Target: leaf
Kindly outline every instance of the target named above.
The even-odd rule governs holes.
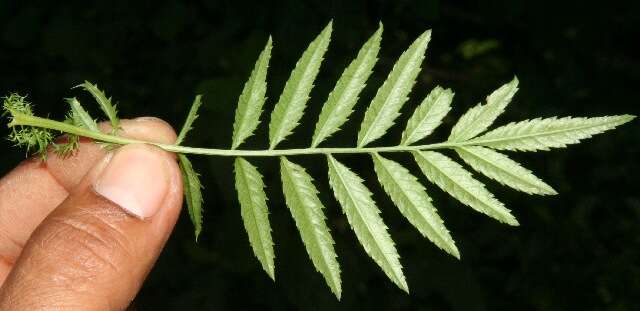
[[[482,183],[474,179],[469,172],[457,163],[445,156],[439,153],[431,151],[418,151],[413,153],[414,157],[420,168],[427,178],[432,182],[461,202],[477,211],[485,214],[502,222],[515,226],[519,225],[515,217],[511,215],[510,211],[487,190]]]
[[[183,154],[177,154],[179,159],[179,165],[182,173],[184,189],[185,199],[187,203],[188,212],[191,220],[194,226],[195,234],[195,239],[197,240],[202,230],[202,206],[203,200],[201,191],[203,187],[202,186],[199,179],[199,175],[195,172],[189,159]]]
[[[235,149],[247,138],[251,136],[261,121],[259,119],[262,112],[262,108],[266,100],[266,92],[267,84],[266,79],[268,66],[272,48],[272,38],[269,36],[266,46],[259,56],[248,80],[245,84],[242,92],[238,100],[238,105],[235,114],[235,121],[233,126],[232,149]]]
[[[277,104],[272,112],[269,127],[270,149],[274,149],[277,145],[289,135],[297,125],[303,114],[313,85],[329,43],[332,29],[332,22],[330,22],[318,36],[309,46],[298,61],[287,82]]]
[[[363,183],[362,179],[330,155],[327,155],[329,170],[329,183],[346,216],[358,239],[367,253],[382,269],[389,278],[399,287],[406,292],[409,292],[397,251],[391,238],[387,231],[387,227],[380,216],[380,212],[372,198],[370,192]]]
[[[536,119],[510,123],[504,126],[495,129],[470,141],[476,145],[481,145],[500,150],[534,151],[543,150],[548,150],[551,148],[563,148],[570,144],[574,144],[578,143],[582,140],[615,128],[634,119],[634,115],[620,115],[616,116],[611,116],[588,118],[579,118],[566,117],[558,119],[554,117],[543,119]]]
[[[175,145],[180,145],[183,141],[188,133],[192,128],[193,123],[198,117],[197,113],[202,103],[201,98],[202,100],[202,95],[197,95],[194,100],[184,124],[176,140]]]
[[[324,140],[331,135],[339,130],[341,125],[345,123],[353,111],[353,108],[357,102],[359,94],[365,86],[368,79],[377,60],[383,28],[381,23],[378,29],[362,47],[357,56],[344,71],[327,100],[323,107],[316,126],[312,141],[312,147],[316,147]]]
[[[450,135],[448,141],[456,142],[469,140],[487,129],[495,120],[499,115],[503,113],[505,108],[510,102],[512,98],[518,89],[519,80],[515,76],[512,81],[502,86],[487,97],[485,105],[479,104],[466,112],[453,127]]]
[[[427,194],[424,187],[418,181],[408,170],[399,164],[391,160],[385,158],[376,153],[372,155],[375,170],[379,180],[385,191],[400,211],[421,234],[429,239],[438,247],[459,259],[460,255],[455,243],[444,225],[435,208],[431,203],[431,199]]]
[[[401,145],[410,145],[428,136],[436,128],[441,124],[442,120],[451,109],[451,104],[454,94],[450,89],[444,89],[438,86],[429,93],[429,94],[415,111],[408,121],[405,129],[402,134]]]
[[[273,243],[271,233],[271,226],[268,217],[268,209],[266,203],[267,199],[264,190],[264,184],[261,175],[255,167],[243,158],[237,157],[234,162],[235,180],[235,184],[241,208],[241,214],[246,232],[247,232],[251,246],[255,255],[260,262],[263,268],[272,279],[275,280],[274,269],[274,256]]]
[[[71,107],[71,114],[74,124],[85,128],[93,131],[100,132],[100,131],[96,122],[88,113],[82,106],[79,101],[75,98],[67,98],[67,101]]]
[[[302,167],[289,161],[285,157],[281,157],[281,176],[286,203],[291,212],[306,248],[307,252],[316,268],[324,277],[326,282],[338,299],[341,297],[341,290],[340,269],[336,258],[337,256],[333,246],[334,242],[331,236],[329,229],[326,224],[323,212],[324,207],[317,196],[318,192],[313,184],[313,180],[305,171]]]
[[[552,195],[558,194],[553,188],[535,176],[532,172],[506,156],[490,149],[478,146],[470,146],[466,147],[459,147],[455,149],[461,158],[474,169],[492,179],[512,188],[529,194]]]
[[[384,135],[389,128],[394,124],[394,120],[399,116],[400,109],[407,100],[407,96],[410,92],[420,71],[426,49],[431,37],[431,31],[427,30],[413,42],[411,46],[400,56],[386,80],[377,92],[366,112],[358,134],[358,147],[362,147]]]
[[[77,86],[82,88],[91,94],[97,102],[102,111],[103,111],[111,123],[112,131],[116,132],[119,128],[119,119],[117,113],[116,106],[111,104],[111,98],[107,98],[104,92],[100,90],[96,84],[93,84],[86,80],[84,83]]]

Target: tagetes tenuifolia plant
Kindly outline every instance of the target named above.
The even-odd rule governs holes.
[[[425,188],[411,172],[398,163],[385,157],[388,153],[409,153],[428,180],[464,204],[479,212],[506,224],[517,226],[518,222],[508,209],[462,166],[443,152],[450,149],[472,169],[504,185],[529,194],[554,195],[556,191],[525,168],[499,151],[537,151],[565,147],[630,121],[636,116],[627,115],[581,118],[567,117],[524,120],[489,129],[511,101],[518,89],[517,78],[500,87],[460,117],[446,141],[428,144],[420,143],[439,126],[451,108],[454,91],[437,86],[425,97],[408,120],[397,145],[374,147],[368,146],[384,135],[394,124],[418,76],[432,31],[422,33],[399,58],[367,108],[354,146],[335,148],[321,145],[328,137],[337,133],[350,116],[377,60],[383,30],[382,25],[364,44],[355,58],[344,71],[324,103],[309,144],[296,149],[277,149],[278,145],[294,131],[303,115],[316,77],[330,42],[332,27],[331,22],[310,44],[296,64],[271,114],[269,124],[269,148],[264,150],[238,149],[259,125],[267,87],[267,74],[273,40],[268,39],[238,100],[230,149],[220,149],[188,147],[182,145],[195,120],[202,101],[200,95],[196,97],[175,144],[163,144],[118,137],[119,121],[116,110],[110,99],[94,84],[86,82],[78,86],[91,93],[113,128],[110,133],[101,133],[96,122],[75,98],[67,99],[71,109],[66,120],[61,122],[35,116],[25,97],[13,94],[4,98],[3,108],[10,118],[11,139],[15,144],[45,156],[48,148],[62,155],[72,153],[78,147],[78,137],[87,137],[109,148],[135,143],[146,143],[177,154],[182,171],[188,212],[194,225],[196,239],[202,230],[202,186],[187,154],[234,157],[235,182],[243,221],[253,251],[268,275],[274,279],[274,251],[265,186],[258,168],[249,161],[253,157],[278,157],[284,197],[311,260],[338,299],[341,295],[341,273],[331,234],[325,220],[324,209],[311,176],[290,158],[306,155],[325,156],[327,165],[328,182],[348,221],[365,251],[380,267],[393,283],[408,292],[398,253],[369,190],[358,175],[339,161],[340,154],[359,154],[370,159],[382,188],[411,224],[435,245],[456,258],[461,258],[455,242],[439,216]],[[54,132],[68,134],[65,143],[53,143]]]

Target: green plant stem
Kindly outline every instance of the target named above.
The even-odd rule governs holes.
[[[153,145],[167,151],[176,153],[218,156],[265,157],[321,154],[325,155],[330,154],[382,153],[383,152],[404,152],[424,150],[445,149],[468,145],[478,143],[466,142],[449,142],[421,145],[403,146],[365,147],[317,148],[279,149],[255,150],[221,149],[190,147],[170,144],[157,143],[127,138],[90,130],[62,122],[57,121],[44,118],[17,113],[13,113],[12,120],[8,125],[9,127],[20,126],[30,126],[48,129],[94,139],[101,142],[123,145],[140,143]]]

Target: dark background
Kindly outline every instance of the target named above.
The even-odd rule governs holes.
[[[179,128],[196,92],[205,95],[200,119],[187,141],[190,145],[226,148],[230,144],[233,116],[238,95],[270,33],[274,39],[266,111],[270,111],[299,55],[331,18],[335,21],[332,41],[301,126],[282,147],[307,146],[322,103],[342,71],[381,20],[385,26],[380,59],[349,124],[326,144],[352,146],[366,106],[401,52],[423,31],[432,27],[433,34],[422,73],[404,110],[404,118],[436,84],[455,89],[454,109],[429,141],[440,142],[460,115],[514,75],[520,77],[520,91],[498,124],[532,117],[638,114],[640,12],[638,2],[530,1],[514,0],[474,3],[439,1],[289,1],[277,2],[205,1],[148,1],[58,2],[1,1],[0,6],[0,94],[16,91],[30,96],[40,114],[62,119],[66,106],[62,98],[79,95],[88,107],[89,98],[70,88],[86,79],[97,83],[116,99],[123,117],[157,115]],[[409,225],[376,184],[371,163],[359,157],[339,157],[368,181],[399,250],[412,294],[407,295],[395,287],[364,253],[327,187],[325,162],[319,157],[296,158],[317,180],[343,272],[343,301],[336,301],[307,256],[280,192],[276,160],[256,160],[267,184],[276,254],[276,283],[267,277],[252,253],[242,225],[229,159],[194,157],[194,164],[201,173],[205,187],[205,228],[198,245],[193,242],[191,226],[184,212],[175,232],[135,302],[139,310],[298,310],[638,310],[640,291],[640,178],[638,169],[640,128],[638,120],[620,129],[563,150],[536,153],[509,153],[560,192],[556,197],[537,197],[515,192],[477,175],[518,217],[521,227],[508,227],[459,204],[421,177],[462,252],[461,262],[438,250]],[[2,140],[0,173],[6,173],[23,158],[23,153]],[[266,147],[266,121],[248,142],[247,148]],[[391,131],[379,144],[395,144],[401,127]],[[402,156],[395,157],[417,173],[417,167]]]

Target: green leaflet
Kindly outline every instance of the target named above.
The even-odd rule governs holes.
[[[550,195],[558,194],[555,190],[543,181],[538,178],[531,172],[506,156],[490,149],[478,146],[469,146],[467,147],[460,147],[455,149],[461,158],[474,169],[490,178],[495,180],[506,186],[531,194]]]
[[[409,289],[404,276],[397,251],[384,223],[379,214],[380,212],[372,198],[370,192],[363,183],[362,179],[348,168],[339,162],[332,155],[327,155],[329,171],[329,183],[346,216],[358,239],[367,253],[382,269],[389,278],[401,289],[408,293]]]
[[[444,225],[444,223],[431,203],[431,199],[427,194],[424,187],[418,181],[408,170],[392,160],[386,159],[375,152],[372,156],[376,173],[379,181],[390,198],[400,211],[419,232],[430,240],[437,246],[455,257],[459,259],[460,255],[455,243]]]
[[[235,114],[235,121],[233,126],[232,149],[236,149],[244,140],[252,135],[254,131],[260,123],[259,119],[262,112],[262,108],[266,100],[265,96],[267,85],[266,79],[268,66],[272,48],[272,38],[269,36],[266,46],[259,56],[252,71],[249,79],[246,83],[238,100],[238,105]]]
[[[188,212],[191,220],[194,226],[195,234],[195,239],[197,240],[202,230],[202,204],[203,200],[201,191],[203,187],[202,186],[199,179],[199,175],[195,172],[189,159],[183,154],[178,154],[179,163],[183,180],[185,200],[187,204]],[[197,112],[201,104],[201,95],[197,95],[194,100],[184,124],[176,140],[175,145],[180,145],[183,141],[187,134],[192,128],[192,124],[198,116]]]
[[[73,119],[74,124],[79,125],[87,129],[94,131],[100,131],[96,122],[88,113],[82,106],[79,101],[75,98],[68,98],[67,101],[71,108],[71,116]]]
[[[255,255],[260,262],[263,268],[272,279],[275,280],[274,269],[274,256],[273,243],[271,233],[271,226],[268,217],[268,209],[266,203],[267,198],[264,189],[264,184],[261,175],[256,168],[243,158],[237,157],[234,162],[235,180],[235,186],[237,191],[241,209],[241,214],[246,232],[247,232],[251,246]]]
[[[199,179],[199,175],[194,170],[191,163],[184,154],[178,154],[180,168],[182,173],[185,198],[190,218],[194,226],[195,234],[195,239],[197,240],[202,230],[202,206],[203,200],[201,191],[203,187],[202,186]]]
[[[451,104],[454,94],[450,89],[444,89],[438,86],[433,89],[414,112],[408,121],[405,129],[402,134],[401,145],[410,145],[428,136],[436,128],[441,124],[442,120],[451,109]]]
[[[344,124],[353,111],[353,107],[357,102],[359,94],[365,86],[368,79],[377,60],[383,28],[381,23],[378,29],[362,47],[357,56],[344,71],[327,100],[323,107],[317,123],[313,137],[311,146],[315,147],[328,137],[340,129],[340,126]]]
[[[334,242],[325,221],[325,217],[323,213],[324,207],[317,196],[318,192],[313,184],[313,180],[305,171],[302,167],[289,161],[284,157],[280,157],[281,169],[281,177],[286,203],[290,210],[305,246],[308,253],[315,267],[324,277],[326,282],[338,299],[341,297],[341,290],[340,269],[336,258],[337,256],[333,246]]]
[[[117,113],[116,106],[111,104],[111,98],[107,98],[104,92],[99,89],[98,86],[87,81],[84,82],[84,83],[77,86],[82,88],[91,94],[99,105],[101,109],[105,114],[109,120],[112,128],[112,131],[115,132],[119,129],[119,119]]]
[[[202,103],[202,95],[197,95],[194,100],[184,124],[176,140],[175,144],[180,145],[183,141],[188,133],[192,128],[193,123],[198,117],[197,113]]]
[[[332,29],[332,22],[330,22],[318,36],[309,46],[298,61],[287,82],[277,104],[272,112],[269,128],[270,149],[274,149],[280,142],[290,135],[303,115],[313,84],[318,72],[329,43]]]
[[[482,183],[474,179],[469,172],[457,163],[445,156],[439,153],[431,151],[419,151],[414,153],[414,157],[420,168],[429,180],[454,197],[464,204],[478,211],[507,224],[516,226],[519,225],[515,217],[511,215],[510,211],[489,192],[486,189]]]
[[[563,148],[570,144],[574,144],[578,143],[582,140],[615,128],[634,119],[634,115],[621,115],[617,116],[611,116],[588,118],[575,118],[569,117],[526,120],[518,122],[513,122],[501,127],[495,129],[470,141],[474,144],[490,147],[495,149],[504,150],[530,151],[547,150],[551,148]]]
[[[517,91],[519,82],[516,76],[512,81],[502,86],[487,97],[485,105],[479,104],[466,112],[453,127],[450,135],[448,141],[456,142],[469,140],[487,129],[504,110],[511,100]]]
[[[358,141],[357,146],[362,147],[384,135],[389,128],[394,124],[394,120],[400,115],[399,111],[408,98],[410,92],[420,71],[422,63],[428,43],[431,37],[431,30],[427,30],[413,42],[411,46],[402,54],[394,66],[391,72],[383,84],[378,90],[376,95],[372,101],[366,112],[358,134]]]

